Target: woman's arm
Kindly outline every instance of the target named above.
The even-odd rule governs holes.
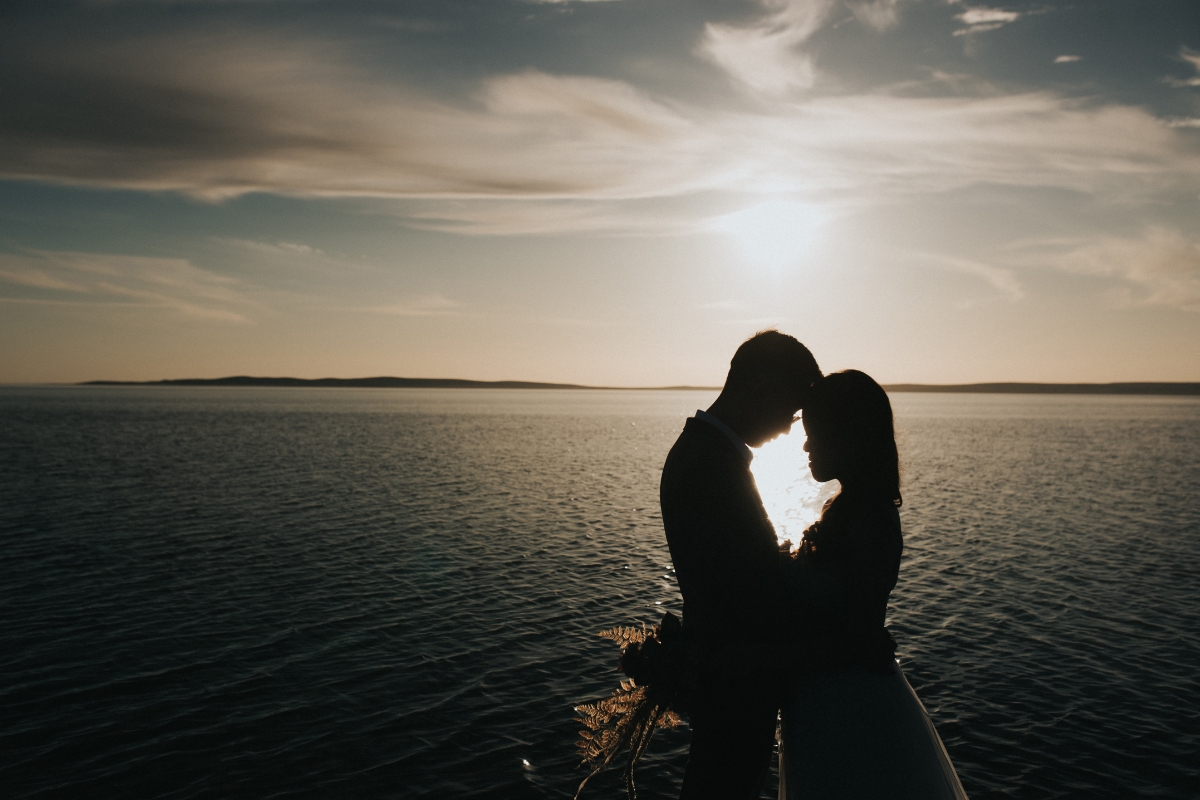
[[[834,631],[843,623],[847,599],[846,588],[843,582],[837,575],[821,565],[816,557],[803,554],[790,561],[784,568],[782,590],[785,613],[793,637],[806,638]]]

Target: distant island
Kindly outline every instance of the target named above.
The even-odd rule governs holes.
[[[379,388],[533,389],[586,390],[719,390],[721,387],[687,386],[637,387],[618,387],[590,386],[574,384],[519,381],[481,381],[457,379],[381,377],[344,379],[334,378],[311,379],[235,376],[215,379],[180,379],[138,382],[130,381],[87,381],[78,385],[195,386],[297,387]]]
[[[342,379],[336,378],[307,379],[234,376],[214,379],[181,379],[150,381],[87,381],[78,385],[101,386],[209,386],[382,388],[529,389],[590,390],[720,390],[718,386],[607,387],[572,384],[519,381],[479,381],[460,379],[383,377]],[[1055,383],[1007,383],[946,384],[892,384],[883,386],[889,392],[938,393],[1059,394],[1149,395],[1200,395],[1200,382]]]
[[[892,384],[883,386],[889,392],[951,393],[1047,394],[1093,394],[1116,395],[1200,395],[1200,382],[1131,382],[1109,383],[1025,383],[1010,382],[1004,383],[953,384],[943,385],[917,384]]]

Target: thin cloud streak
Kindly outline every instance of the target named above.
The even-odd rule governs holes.
[[[602,234],[608,236],[676,236],[711,232],[710,219],[694,214],[645,208],[644,204],[619,200],[598,201],[580,200],[531,200],[513,198],[507,199],[425,200],[415,205],[410,202],[392,211],[408,228],[467,236],[508,236],[551,235],[569,232]]]
[[[109,305],[115,297],[124,301],[118,304],[167,309],[185,317],[223,322],[246,323],[250,321],[238,308],[244,310],[255,305],[238,290],[239,282],[196,267],[184,259],[73,252],[29,251],[25,254],[0,253],[0,283],[55,292],[68,292],[76,297],[69,302],[80,305]],[[54,301],[62,298],[35,298],[28,299]],[[6,301],[26,299],[5,297]]]
[[[948,270],[979,278],[991,286],[1007,299],[1016,300],[1023,298],[1024,291],[1012,270],[972,260],[928,253],[919,253],[916,257],[920,260]]]
[[[0,269],[0,281],[22,286],[80,293],[89,293],[88,287],[76,282],[69,282],[50,275],[40,269],[30,268],[19,270]]]
[[[1140,237],[1101,237],[1096,240],[1063,240],[1027,243],[1026,250],[1041,251],[1035,258],[1070,273],[1110,277],[1127,285],[1121,296],[1128,304],[1169,306],[1200,313],[1200,244],[1178,231],[1159,226],[1149,227]]]
[[[954,31],[954,36],[982,33],[998,29],[1019,19],[1022,15],[1018,12],[985,7],[969,7],[955,17],[968,27]]]
[[[407,317],[425,317],[458,315],[462,313],[462,305],[439,294],[432,294],[388,305],[366,307],[364,311],[389,315]]]
[[[322,257],[326,255],[322,250],[303,243],[281,241],[274,243],[263,242],[255,240],[213,237],[212,241],[218,244],[244,251],[289,260],[300,258]]]

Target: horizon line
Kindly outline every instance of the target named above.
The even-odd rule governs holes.
[[[191,386],[361,388],[471,388],[608,391],[720,391],[721,386],[676,385],[670,386],[598,386],[579,384],[512,380],[486,381],[446,378],[409,378],[386,376],[363,378],[325,378],[259,377],[242,375],[211,379],[201,378],[165,379],[150,381],[91,380],[66,384],[41,384],[47,385],[100,386]],[[1007,381],[957,384],[895,383],[882,385],[886,391],[900,393],[1099,394],[1200,395],[1200,382],[1174,382],[1156,381],[1089,383],[1063,383]]]

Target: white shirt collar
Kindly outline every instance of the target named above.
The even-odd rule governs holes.
[[[713,426],[734,443],[745,460],[748,465],[753,460],[753,453],[749,447],[730,427],[714,415],[702,410],[697,410],[695,418]]]

